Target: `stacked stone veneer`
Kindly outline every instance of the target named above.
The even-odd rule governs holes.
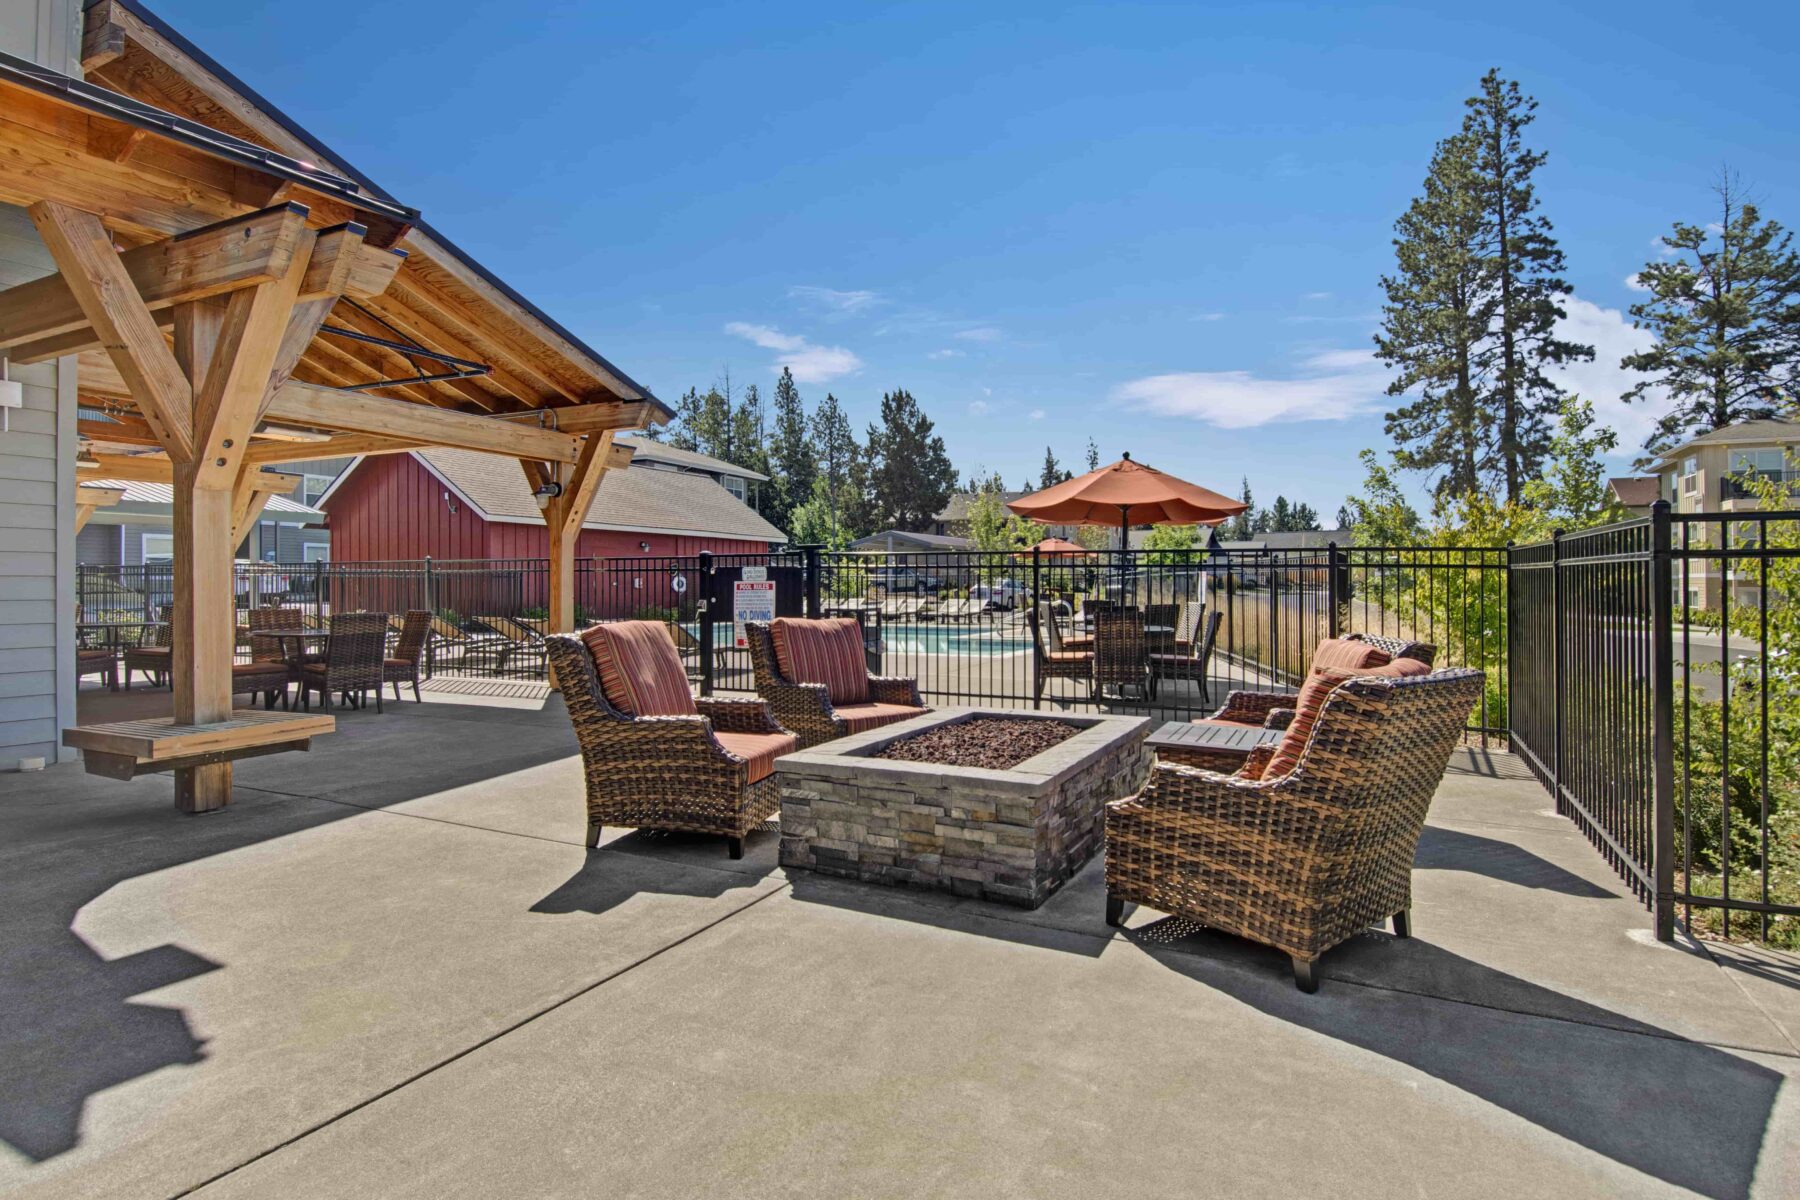
[[[951,709],[829,743],[777,760],[781,797],[780,863],[833,875],[888,884],[940,890],[1036,908],[1101,850],[1105,804],[1140,790],[1152,756],[1144,744],[1151,723],[1143,717],[1057,717],[1082,728],[1075,736],[1006,772],[877,759],[867,756],[897,739],[946,722],[964,720],[984,710]]]

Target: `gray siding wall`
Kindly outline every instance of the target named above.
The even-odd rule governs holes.
[[[76,549],[77,564],[84,565],[118,566],[121,562],[121,526],[91,522],[77,534]]]
[[[8,414],[9,432],[0,435],[0,770],[15,768],[23,757],[57,760],[60,727],[74,723],[73,651],[74,557],[73,509],[75,417],[73,360],[11,368],[11,377],[24,385],[24,407]],[[23,209],[0,204],[0,288],[52,273],[55,268]]]

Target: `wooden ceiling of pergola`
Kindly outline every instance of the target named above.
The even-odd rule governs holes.
[[[544,411],[586,406],[584,431],[601,427],[592,405],[618,405],[606,427],[629,429],[668,419],[668,409],[635,382],[500,282],[374,184],[333,159],[329,151],[139,4],[100,0],[86,8],[82,59],[86,83],[272,153],[267,163],[226,166],[201,147],[129,109],[0,80],[0,143],[55,136],[72,152],[110,160],[103,164],[129,198],[102,190],[82,206],[101,215],[123,248],[292,200],[306,205],[313,228],[353,221],[366,227],[365,244],[405,256],[386,288],[344,294],[293,367],[293,380],[442,409],[556,425]],[[80,353],[79,386],[85,402],[129,419],[136,413],[129,386],[104,351],[90,346]],[[324,447],[289,441],[284,449],[259,446],[264,463],[391,448],[367,431],[352,428]],[[480,367],[472,368],[409,354],[386,343],[414,346]],[[25,205],[38,197],[8,192],[0,182],[0,197]],[[133,445],[127,438],[99,444],[102,450]],[[420,380],[419,376],[465,373],[467,377]],[[91,424],[82,431],[97,438],[104,430]]]

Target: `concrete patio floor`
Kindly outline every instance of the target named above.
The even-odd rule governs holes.
[[[1122,934],[1104,926],[1099,863],[1036,913],[783,873],[769,832],[732,863],[718,840],[612,831],[598,853],[583,849],[579,760],[558,700],[449,693],[349,714],[312,752],[240,763],[236,803],[206,818],[176,815],[167,778],[116,784],[68,767],[0,777],[0,1192],[25,1196],[719,1196],[1630,1195],[1800,1195],[1800,970],[1780,955],[1653,941],[1645,912],[1509,756],[1461,753],[1439,794],[1417,861],[1413,940],[1369,932],[1327,956],[1319,994],[1298,994],[1278,954],[1140,911]],[[101,707],[155,708],[167,693],[99,698]]]

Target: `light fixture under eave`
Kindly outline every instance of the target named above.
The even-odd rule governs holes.
[[[330,435],[323,432],[265,423],[254,432],[253,437],[266,440],[305,443],[323,442],[330,440]]]

